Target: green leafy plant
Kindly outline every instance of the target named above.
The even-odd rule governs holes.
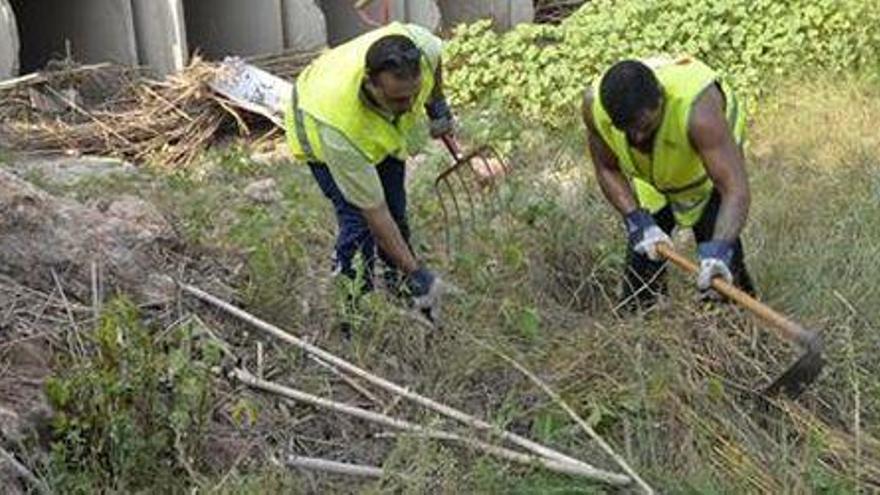
[[[94,332],[90,336],[90,350],[86,357],[70,359],[46,384],[47,396],[57,413],[53,424],[54,440],[51,451],[50,471],[56,488],[65,493],[91,493],[105,491],[132,491],[149,487],[180,485],[175,479],[188,472],[187,459],[195,456],[202,430],[207,421],[214,394],[210,384],[210,366],[219,362],[221,352],[213,345],[193,347],[190,326],[182,326],[158,339],[139,319],[135,306],[123,299],[117,299],[108,306]]]
[[[865,0],[722,0],[595,0],[588,3],[559,26],[523,25],[506,34],[494,33],[488,20],[461,26],[446,51],[449,70],[447,81],[454,102],[466,105],[487,100],[501,100],[511,110],[544,123],[559,126],[571,121],[577,114],[580,94],[607,66],[623,58],[644,57],[660,54],[696,56],[721,72],[747,101],[753,102],[773,81],[814,70],[839,72],[875,68],[880,52],[880,9]]]

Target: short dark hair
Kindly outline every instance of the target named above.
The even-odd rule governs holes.
[[[662,91],[660,84],[652,70],[642,62],[635,60],[624,60],[613,65],[606,73],[602,79],[599,90],[602,105],[609,115],[615,127],[622,130],[631,125],[643,110],[656,108],[662,98]]]
[[[395,34],[382,37],[373,43],[369,48],[366,55],[366,68],[367,74],[371,79],[383,72],[389,71],[397,77],[410,79],[418,77],[420,73],[420,62],[422,53],[412,40],[402,35]]]

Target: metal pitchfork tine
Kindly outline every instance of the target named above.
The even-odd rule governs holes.
[[[797,398],[820,374],[825,363],[823,357],[824,343],[820,333],[806,329],[777,312],[721,278],[715,278],[712,282],[712,288],[729,298],[773,326],[781,338],[802,348],[804,352],[796,362],[790,366],[786,371],[762,391],[764,396],[774,396],[783,391],[790,399]],[[684,270],[693,274],[699,272],[696,264],[676,252],[669,245],[659,244],[656,251],[663,257]]]
[[[452,231],[450,209],[447,204],[451,201],[460,236],[465,237],[465,215],[469,216],[471,228],[476,224],[476,210],[480,203],[477,198],[486,196],[485,188],[490,188],[488,194],[493,196],[496,188],[495,180],[500,171],[492,167],[492,160],[500,166],[502,175],[508,175],[510,168],[497,150],[493,146],[484,145],[464,155],[459,144],[452,136],[444,135],[441,139],[455,162],[439,174],[434,182],[434,190],[441,207],[445,228],[447,255],[451,251],[452,241]],[[458,198],[457,189],[463,190],[469,212],[463,213],[464,206]],[[475,183],[476,193],[471,190]],[[484,171],[482,177],[479,170]],[[469,174],[468,179],[463,176]]]

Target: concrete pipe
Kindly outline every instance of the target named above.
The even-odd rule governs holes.
[[[321,5],[327,19],[328,37],[331,45],[337,45],[374,28],[392,21],[412,22],[424,26],[433,31],[437,31],[440,26],[440,10],[435,0],[374,0],[359,12],[354,7],[352,0],[322,0]]]
[[[441,28],[441,16],[439,7],[435,0],[394,0],[391,4],[391,13],[394,19],[421,25],[436,33]]]
[[[279,53],[284,50],[284,36],[281,0],[250,0],[246,2],[239,0],[183,0],[183,6],[188,46],[191,52],[197,51],[209,59],[220,59],[228,55],[237,55],[244,56]]]
[[[20,70],[24,73],[42,69],[49,60],[65,58],[69,53],[75,61],[83,63],[115,62],[121,64],[136,65],[138,60],[131,0],[11,0],[11,4],[18,21],[20,44]]]
[[[141,64],[149,67],[159,74],[164,75],[181,70],[186,64],[188,60],[188,52],[182,0],[131,0],[132,4],[137,44],[137,52]]]
[[[16,20],[12,7],[7,0],[0,0],[0,79],[10,78],[18,74],[19,64],[19,41]]]
[[[309,51],[326,47],[328,42],[327,23],[323,12],[314,0],[282,0],[283,19],[284,41],[285,48],[300,51]]]
[[[534,6],[532,0],[488,0],[480,2],[475,2],[464,0],[439,0],[439,4],[445,29],[450,29],[461,23],[468,23],[487,18],[492,19],[497,30],[507,30],[518,24],[533,21],[534,17]]]

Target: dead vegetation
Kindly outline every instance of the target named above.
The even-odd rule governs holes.
[[[70,63],[15,80],[0,83],[0,146],[23,152],[89,154],[118,157],[138,163],[148,162],[171,168],[185,166],[192,163],[212,144],[231,132],[246,135],[251,134],[246,115],[209,89],[207,84],[217,76],[220,66],[195,57],[186,69],[163,80],[150,79],[140,70],[107,64],[80,66]],[[292,79],[316,56],[317,52],[294,52],[284,54],[254,58],[250,62],[286,79]],[[251,138],[256,139],[273,131],[263,125]]]
[[[589,1],[587,0],[535,0],[535,23],[559,24],[575,11]]]

